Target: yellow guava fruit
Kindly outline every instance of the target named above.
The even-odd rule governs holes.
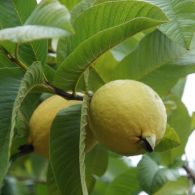
[[[134,155],[141,154],[147,151],[153,151],[154,147],[159,143],[165,133],[167,118],[165,107],[161,99],[155,91],[150,87],[140,82],[132,80],[115,80],[104,85],[97,90],[92,98],[90,105],[89,113],[90,121],[90,127],[92,130],[96,139],[101,143],[112,151],[124,155]]]
[[[36,109],[32,115],[29,125],[30,133],[29,139],[29,143],[33,145],[34,151],[35,152],[40,154],[46,157],[48,157],[49,153],[49,141],[50,129],[53,121],[57,113],[62,109],[72,105],[81,103],[80,101],[72,100],[69,101],[57,95],[54,95],[42,102]],[[86,146],[85,151],[87,152],[94,146],[95,142],[93,135],[90,129],[87,126],[86,131]],[[65,120],[64,125],[66,125],[66,121]]]

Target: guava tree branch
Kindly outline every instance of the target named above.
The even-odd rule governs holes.
[[[77,95],[70,93],[64,91],[54,86],[48,82],[46,82],[49,87],[52,88],[55,94],[59,95],[64,98],[68,100],[78,100],[82,101],[83,100],[83,96],[79,95]]]
[[[27,66],[24,64],[19,60],[18,60],[17,56],[15,56],[8,52],[4,47],[0,47],[0,51],[2,51],[7,58],[11,61],[18,65],[20,67],[25,71],[27,70]]]
[[[189,166],[185,164],[185,165],[182,166],[184,170],[185,170],[189,177],[193,182],[194,184],[195,182],[195,173]]]

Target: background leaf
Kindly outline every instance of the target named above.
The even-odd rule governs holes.
[[[185,106],[180,100],[179,98],[171,96],[170,99],[171,100],[176,103],[176,107],[177,108],[173,109],[168,118],[168,122],[176,131],[181,141],[181,145],[176,148],[169,151],[164,152],[160,153],[161,159],[161,163],[168,165],[170,165],[174,163],[175,161],[176,160],[181,157],[181,156],[184,152],[186,143],[187,143],[188,138],[192,131],[191,126],[191,119]]]
[[[107,168],[108,164],[108,152],[103,148],[99,145],[96,145],[94,149],[86,155],[85,163],[86,165],[86,181],[89,193],[90,192],[92,191],[95,184],[96,180],[97,177],[101,177],[105,172]]]
[[[140,190],[140,188],[137,176],[137,169],[135,168],[128,168],[130,169],[126,171],[114,179],[114,180],[108,187],[106,191],[105,195],[125,195],[134,194],[138,194]]]
[[[169,180],[176,180],[178,176],[177,175],[173,170],[165,168],[160,168],[154,160],[153,160],[149,157],[145,155],[144,155],[141,161],[139,162],[138,167],[138,176],[142,189],[149,193],[153,193],[159,189],[161,187]]]
[[[173,128],[168,125],[166,129],[165,135],[164,136],[160,143],[156,146],[155,151],[160,152],[164,151],[169,150],[180,145],[181,143],[180,139],[176,132]]]
[[[79,0],[58,0],[63,4],[70,10],[77,4],[81,1]]]
[[[187,74],[195,71],[195,63],[189,62],[182,63],[182,56],[188,55],[187,51],[182,48],[169,39],[163,34],[159,31],[155,31],[142,39],[138,47],[131,53],[124,58],[116,67],[113,71],[112,80],[117,79],[130,79],[139,80],[149,85],[156,91],[161,95],[166,95],[179,79]],[[100,68],[99,74],[102,75]]]
[[[20,82],[20,80],[23,74],[20,69],[16,68],[1,68],[0,71],[0,146],[1,144],[0,151],[0,162],[1,160],[0,167],[0,183],[2,183],[3,178],[4,178],[9,166],[10,148],[10,136],[11,122],[12,108],[19,88]]]
[[[179,178],[177,181],[170,181],[165,184],[159,191],[154,194],[157,195],[164,195],[168,193],[169,194],[175,195],[179,195],[188,194],[189,186],[189,181],[184,177]]]
[[[144,1],[152,3],[155,5],[159,6],[165,13],[168,17],[170,21],[166,24],[165,24],[160,27],[160,30],[177,43],[181,44],[184,47],[189,48],[195,31],[195,2],[192,0],[179,1],[173,0],[146,0]]]

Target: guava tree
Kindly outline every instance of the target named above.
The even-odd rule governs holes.
[[[172,194],[194,194],[195,173],[186,158],[182,158],[185,154],[185,147],[189,137],[195,126],[194,115],[190,116],[185,106],[181,101],[186,80],[188,74],[195,72],[195,0],[189,0],[94,0],[42,0],[39,4],[34,0],[0,0],[0,182],[2,195],[19,195],[28,194],[43,195],[47,194],[56,195],[120,195],[145,193],[159,195]],[[151,87],[162,99],[166,108],[167,122],[165,134],[152,153],[144,151],[138,165],[134,164],[131,158],[114,153],[96,140],[94,146],[89,152],[85,150],[87,143],[89,111],[90,104],[94,94],[100,87],[113,80],[128,80],[126,79],[139,81]],[[56,110],[55,116],[49,111],[38,113],[31,123],[31,118],[35,110],[44,102],[55,95],[66,101],[80,101]],[[36,147],[31,143],[29,136],[30,129],[38,124],[43,128],[34,135],[39,139],[45,127],[50,134],[47,146],[44,141],[39,141],[37,145],[47,149],[47,156],[35,151]],[[45,104],[45,109],[58,103]],[[52,115],[54,119],[50,124],[51,119],[46,118]],[[114,96],[109,96],[110,102]],[[111,142],[114,136],[110,136]]]

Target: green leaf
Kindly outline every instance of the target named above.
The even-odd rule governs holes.
[[[183,79],[180,79],[177,83],[172,89],[173,90],[171,90],[174,95],[180,98],[182,98],[183,95],[186,82],[186,78],[181,78]]]
[[[0,6],[1,13],[0,20],[0,24],[2,24],[2,28],[7,28],[7,29],[23,25],[26,20],[32,12],[34,9],[36,5],[36,0],[28,1],[19,0],[15,1],[13,0],[10,0],[6,1],[1,1]],[[43,41],[36,41],[31,43],[25,44],[21,44],[18,46],[16,46],[16,44],[12,42],[3,42],[1,41],[0,45],[2,45],[13,55],[15,55],[15,53],[18,53],[18,58],[26,64],[30,65],[35,61],[40,61],[44,63],[46,59],[47,49],[47,44],[48,44],[46,40],[41,40]],[[18,52],[14,52],[17,48],[18,47]]]
[[[63,110],[59,112],[54,120],[51,130],[50,141],[50,161],[55,179],[59,189],[62,194],[74,195],[78,194],[79,195],[88,194],[86,188],[81,186],[86,184],[84,183],[85,178],[83,173],[84,165],[84,157],[83,159],[84,144],[81,144],[85,138],[81,137],[80,139],[80,124],[82,120],[81,117],[81,105],[74,105]],[[79,149],[79,144],[80,146],[80,152]],[[86,124],[81,124],[84,125]]]
[[[172,96],[168,98],[170,100],[174,102],[175,102],[176,108],[172,110],[172,111],[169,115],[168,120],[168,124],[175,129],[181,141],[181,145],[176,148],[165,152],[159,153],[161,157],[161,162],[167,165],[171,165],[175,160],[183,155],[188,138],[190,135],[192,131],[191,124],[191,117],[190,117],[186,107],[185,106],[181,101],[180,98],[179,98]]]
[[[17,96],[15,100],[13,108],[12,117],[11,131],[10,136],[11,140],[14,133],[15,126],[17,122],[17,118],[20,113],[21,115],[22,104],[25,99],[33,90],[40,89],[40,88],[45,89],[45,82],[44,84],[45,78],[42,69],[41,65],[39,63],[35,63],[30,67],[29,67],[22,80],[21,83]],[[36,98],[35,99],[36,101]],[[31,100],[32,102],[32,99]]]
[[[36,25],[54,28],[55,29],[59,29],[63,30],[65,34],[70,34],[68,33],[73,32],[73,29],[70,21],[71,19],[70,14],[66,8],[66,7],[59,3],[58,1],[54,0],[44,0],[39,4],[27,20],[26,19],[25,25]]]
[[[14,132],[16,132],[14,136],[12,144],[12,148],[11,152],[14,156],[15,153],[18,153],[18,149],[21,145],[26,144],[27,139],[28,141],[29,131],[29,121],[33,112],[40,102],[39,96],[40,98],[40,93],[29,93],[24,99],[21,104],[20,107],[19,112],[18,110],[16,120]]]
[[[112,80],[115,79],[130,79],[139,80],[149,85],[156,91],[161,95],[166,95],[170,90],[177,82],[180,78],[190,73],[195,71],[195,63],[194,59],[188,58],[191,52],[192,51],[188,52],[180,46],[176,44],[164,35],[164,34],[157,30],[143,38],[137,48],[120,62],[113,71],[113,76]],[[101,68],[100,70],[100,76],[101,74]]]
[[[13,27],[18,26],[24,23],[25,21],[32,12],[34,9],[37,3],[36,4],[36,0],[25,1],[21,0],[16,0],[18,1],[12,0],[7,0],[5,1],[1,0],[0,3],[0,29],[5,28]]]
[[[137,194],[141,191],[138,180],[137,175],[137,169],[135,168],[129,168],[129,169],[121,174],[115,178],[111,184],[110,183],[106,191],[105,195],[122,195]]]
[[[23,25],[25,26],[21,26],[0,30],[0,41],[10,41],[18,43],[21,43],[28,42],[40,39],[61,38],[60,37],[69,35],[70,33],[58,28],[50,27],[35,25]]]
[[[82,0],[58,0],[63,4],[70,10],[78,3]]]
[[[108,164],[108,152],[103,148],[99,145],[95,145],[97,146],[90,152],[86,155],[85,163],[86,165],[86,181],[89,193],[90,192],[91,192],[95,184],[96,179],[95,178],[95,177],[99,177],[103,175],[105,172],[107,168]]]
[[[32,65],[34,61],[40,61],[43,65],[45,62],[47,57],[48,47],[48,41],[46,40],[37,40],[39,41],[35,41],[28,43],[19,44],[19,48],[18,55],[19,59],[24,62],[24,63],[28,65]]]
[[[156,26],[164,22],[165,22],[166,18],[162,12],[157,8],[149,4],[143,2],[129,1],[116,1],[112,2],[108,2],[97,5],[89,9],[84,12],[75,20],[73,25],[75,29],[76,33],[67,40],[66,44],[63,48],[64,54],[65,59],[58,69],[53,83],[60,88],[67,90],[75,90],[80,79],[84,72],[98,57],[111,48],[128,38],[139,32]],[[115,16],[113,19],[112,17],[108,18],[111,14]],[[133,10],[130,13],[129,10]]]
[[[9,176],[5,178],[4,185],[1,191],[1,194],[4,195],[17,195],[22,194],[26,195],[29,194],[29,190],[27,186],[28,185],[26,185],[20,181],[19,181],[15,178],[11,176]]]
[[[180,139],[177,133],[172,127],[168,125],[166,129],[165,135],[164,136],[160,143],[156,146],[155,151],[158,152],[162,152],[168,150],[169,150],[176,147],[180,145],[181,143]]]
[[[12,110],[13,106],[18,90],[20,84],[20,80],[23,74],[22,73],[20,69],[16,68],[0,68],[0,146],[1,144],[0,151],[0,162],[1,160],[0,167],[0,184],[7,172],[9,165],[10,150],[11,144],[11,138],[10,134],[11,128],[11,122]]]
[[[23,42],[28,42],[34,40],[41,39],[58,38],[62,36],[66,36],[69,35],[72,30],[72,28],[70,22],[70,15],[67,9],[57,1],[43,1],[43,2],[39,4],[30,16],[26,21],[24,26],[19,26],[11,28],[4,29],[0,31],[0,41],[9,41],[22,43]],[[55,13],[55,17],[53,17],[54,15]]]
[[[108,174],[111,182],[115,177],[116,177],[129,169],[130,161],[129,157],[128,159],[128,163],[125,158],[120,156],[121,155],[117,156],[113,156],[112,154],[110,155],[109,156],[109,163],[108,168],[106,174],[107,176]],[[116,168],[117,166],[117,170]]]
[[[58,195],[62,195],[57,185],[53,172],[51,166],[49,166],[48,169],[47,176],[47,180],[48,194],[51,195],[55,195],[53,194]]]
[[[10,61],[6,55],[7,55],[0,46],[0,68],[11,67],[16,67],[17,66],[14,62]]]
[[[140,41],[145,35],[144,33],[139,33],[137,34],[132,37],[131,37],[115,47],[111,50],[111,51],[113,55],[117,61],[120,61],[134,50],[135,50],[135,49],[138,45]]]
[[[195,31],[195,1],[191,0],[180,1],[172,0],[146,0],[144,1],[152,3],[155,5],[159,6],[169,18],[170,22],[161,26],[160,25],[160,30],[177,43],[178,43],[187,48],[189,48],[193,35]]]
[[[111,78],[113,74],[112,70],[116,67],[117,63],[118,63],[110,51],[109,51],[105,53],[94,62],[94,66],[93,64],[89,69],[90,71],[89,80],[89,86],[90,90],[94,91],[104,84],[109,81],[109,78]],[[77,85],[77,90],[81,90],[84,89],[83,82],[83,77],[82,77],[79,82],[78,87]],[[104,67],[104,72],[103,70],[100,75],[100,73],[98,73],[98,69],[102,68],[100,67]],[[109,67],[108,65],[109,63]]]
[[[159,189],[161,187],[169,180],[175,180],[177,177],[176,173],[173,170],[165,168],[160,168],[155,161],[154,161],[149,157],[145,155],[144,155],[141,161],[139,162],[138,167],[138,176],[140,184],[143,190],[149,193],[149,194],[153,193]]]
[[[188,194],[189,188],[189,180],[185,177],[181,177],[176,181],[170,181],[165,184],[161,189],[154,194],[155,195],[163,195],[167,194],[176,195],[181,195]]]

